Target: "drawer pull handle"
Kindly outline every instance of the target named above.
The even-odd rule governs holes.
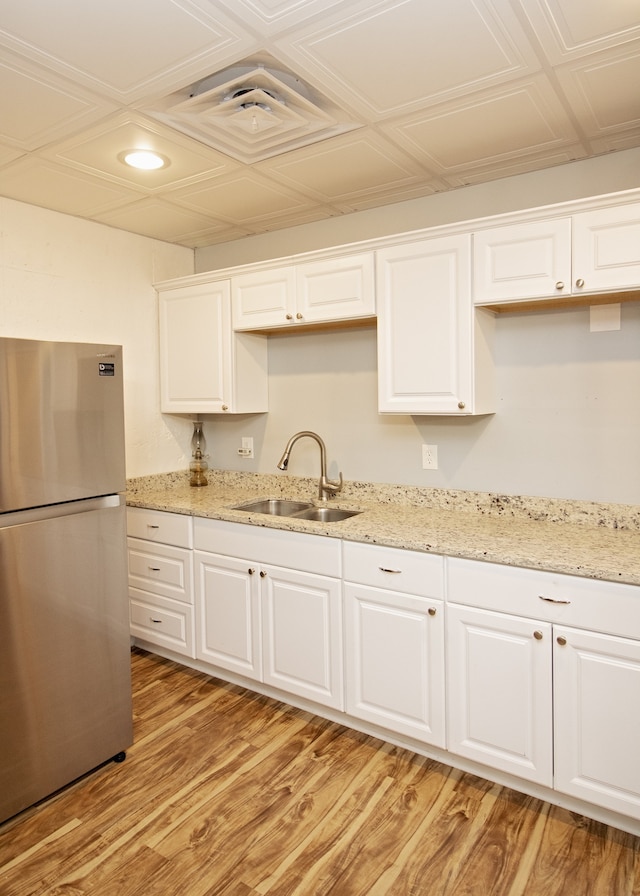
[[[542,595],[539,595],[539,599],[543,601],[561,605],[568,605],[572,602],[570,600],[556,599]]]
[[[541,631],[537,630],[533,633],[534,638],[539,641],[543,639],[543,634]]]
[[[153,529],[158,529],[160,528],[159,525],[153,524],[147,524],[148,528]]]
[[[155,572],[159,572],[161,568],[149,566],[148,569],[151,571]]]
[[[380,565],[379,570],[386,573],[395,574],[399,574],[403,571],[399,569],[388,568],[382,567]]]
[[[436,615],[436,609],[432,607],[431,606],[428,610],[428,614],[433,617]]]
[[[162,622],[162,620],[157,618],[150,617],[150,622],[151,622],[155,624],[161,624]]]

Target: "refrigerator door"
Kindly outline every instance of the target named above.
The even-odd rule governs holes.
[[[118,346],[46,342],[0,337],[0,513],[125,491],[125,477],[122,366],[122,349]]]
[[[120,495],[46,509],[41,515],[34,510],[0,516],[0,754],[0,821],[8,818],[125,750],[132,742],[132,713],[125,549],[125,505]],[[64,515],[52,517],[54,509]]]

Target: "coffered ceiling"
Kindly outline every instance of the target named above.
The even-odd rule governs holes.
[[[198,247],[400,201],[640,145],[640,0],[178,0],[26,0],[4,4],[0,17],[0,195],[191,247]],[[137,171],[123,164],[122,153],[134,148],[153,149],[169,161],[160,171]]]

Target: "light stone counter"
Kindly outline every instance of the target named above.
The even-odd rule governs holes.
[[[543,570],[617,582],[640,585],[640,507],[491,494],[353,482],[345,482],[343,490],[329,505],[361,510],[361,514],[340,522],[321,523],[233,510],[232,506],[267,497],[283,497],[317,502],[317,480],[294,477],[289,474],[271,475],[250,474],[210,470],[208,487],[190,488],[186,472],[156,475],[128,481],[127,505],[322,535],[356,541]]]

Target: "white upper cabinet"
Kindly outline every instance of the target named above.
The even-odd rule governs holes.
[[[491,302],[504,302],[569,293],[571,281],[571,218],[561,218],[503,226],[478,232],[473,235],[474,269],[474,300],[477,305]]]
[[[474,232],[474,300],[476,304],[499,304],[531,299],[576,298],[584,295],[640,289],[640,202],[576,213],[571,216],[511,224]]]
[[[231,327],[230,286],[229,279],[159,290],[159,307],[161,411],[167,413],[254,413],[268,411],[267,367],[267,338],[249,334],[234,334]]]
[[[377,253],[378,358],[379,411],[388,413],[461,415],[492,412],[491,395],[491,317],[473,309],[471,298],[471,236],[463,234],[441,238],[426,239],[381,249]]]
[[[601,209],[575,215],[572,220],[573,224],[572,244],[573,250],[573,292],[586,292],[640,289],[640,202],[627,205]]]
[[[373,251],[272,268],[261,269],[231,276],[233,311],[233,325],[235,330],[260,330],[375,317]]]

